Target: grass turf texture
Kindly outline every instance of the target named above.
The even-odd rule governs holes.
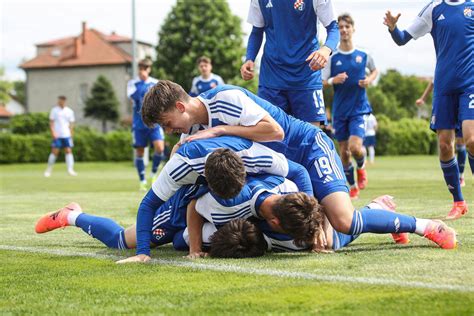
[[[123,252],[107,249],[99,242],[90,238],[79,229],[72,227],[42,235],[34,234],[34,223],[43,213],[56,209],[71,201],[79,202],[86,213],[110,217],[127,226],[134,223],[137,206],[144,194],[137,191],[138,183],[135,170],[130,163],[85,163],[77,165],[78,178],[67,176],[64,164],[57,165],[51,178],[45,179],[41,174],[45,166],[41,164],[11,165],[0,166],[1,183],[0,254],[0,314],[88,314],[92,313],[233,314],[288,314],[293,313],[352,314],[429,314],[472,315],[474,308],[474,227],[471,213],[458,220],[447,223],[458,231],[459,247],[453,251],[445,251],[437,248],[425,239],[412,235],[410,244],[406,246],[394,245],[389,235],[363,235],[350,246],[336,254],[326,255],[304,254],[271,254],[259,259],[237,260],[200,259],[188,266],[175,266],[189,262],[181,258],[184,253],[176,252],[169,247],[152,250],[152,257],[165,259],[164,264],[117,266],[112,257],[133,255],[133,251]],[[399,211],[422,217],[434,218],[446,215],[451,206],[451,199],[443,180],[436,157],[380,157],[375,166],[369,166],[369,186],[355,203],[358,208],[379,194],[395,195]],[[337,282],[281,276],[282,272],[340,278]],[[212,267],[234,267],[242,269],[242,273],[194,269],[200,264]],[[467,185],[463,190],[466,200],[473,205],[473,179],[467,174]],[[390,281],[394,284],[365,284],[367,280]],[[276,276],[250,274],[254,271],[277,272]],[[428,288],[412,287],[415,281]],[[77,254],[93,255],[99,258],[82,257]],[[61,255],[51,254],[55,250],[62,250]],[[435,284],[443,289],[430,289]]]

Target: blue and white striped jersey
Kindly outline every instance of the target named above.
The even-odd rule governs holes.
[[[283,177],[266,174],[249,176],[246,184],[240,193],[235,198],[229,199],[223,199],[210,192],[199,198],[196,203],[196,211],[208,221],[219,227],[232,220],[238,218],[247,218],[251,216],[259,217],[257,208],[255,205],[257,198],[262,192],[269,192],[273,194],[282,194],[298,192],[298,189],[295,183]]]
[[[269,102],[257,96],[244,88],[230,85],[221,85],[205,93],[201,94],[198,98],[207,108],[209,119],[209,126],[198,125],[194,126],[189,133],[195,133],[200,129],[213,127],[222,125],[237,126],[255,126],[264,116],[269,114],[282,128],[285,134],[284,140],[280,142],[267,142],[261,143],[276,151],[285,154],[287,158],[299,163],[304,164],[305,148],[311,150],[315,135],[320,129],[309,123],[301,121],[287,114],[282,110]]]
[[[286,177],[289,172],[289,164],[285,156],[274,151],[260,144],[242,138],[231,136],[220,137],[195,141],[183,144],[171,158],[161,172],[156,182],[153,183],[152,188],[153,192],[163,201],[167,201],[181,186],[189,184],[195,184],[200,177],[204,177],[204,171],[205,163],[209,155],[215,150],[219,148],[227,148],[233,150],[244,162],[247,173],[267,173]]]
[[[143,99],[148,90],[159,81],[151,76],[144,81],[138,78],[130,80],[127,85],[127,95],[133,102],[133,129],[145,129],[147,128],[143,122],[141,115],[141,111]]]
[[[192,86],[189,94],[194,97],[197,96],[202,93],[214,88],[219,85],[223,85],[224,83],[223,79],[218,75],[211,73],[210,77],[208,79],[204,79],[202,76],[198,76],[194,78],[193,77]]]

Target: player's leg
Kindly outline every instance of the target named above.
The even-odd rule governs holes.
[[[348,143],[349,135],[348,120],[344,119],[338,119],[336,116],[333,123],[335,131],[334,135],[339,144],[340,156],[345,176],[349,185],[350,190],[349,194],[350,194],[351,199],[357,199],[359,196],[359,190],[355,182],[354,167],[352,163],[351,157],[351,153],[349,149],[349,141]]]
[[[468,208],[461,191],[459,171],[457,160],[455,156],[455,148],[454,144],[455,136],[455,129],[458,121],[459,105],[459,95],[434,95],[433,102],[432,117],[430,127],[432,130],[436,130],[438,137],[440,163],[444,178],[449,191],[453,197],[453,206],[447,217],[449,219],[460,217],[464,210]]]
[[[77,176],[77,174],[74,170],[74,157],[72,151],[73,143],[71,138],[66,138],[62,140],[65,144],[64,143],[65,156],[65,160],[67,168],[67,172],[72,176]]]
[[[444,248],[453,248],[456,244],[455,232],[444,224],[401,214],[381,209],[375,209],[363,208],[357,211],[352,204],[348,194],[342,170],[342,163],[334,149],[334,145],[323,132],[317,134],[312,159],[314,166],[308,170],[310,174],[315,195],[318,200],[324,206],[326,215],[333,228],[340,232],[350,235],[358,235],[362,233],[415,233],[428,238]]]
[[[152,168],[151,173],[152,183],[156,181],[158,174],[158,168],[164,156],[165,143],[164,140],[164,131],[160,126],[156,126],[151,132],[150,139],[152,143],[154,148],[154,152],[152,162]]]
[[[327,123],[326,111],[324,102],[323,93],[321,89],[307,89],[305,90],[287,90],[288,100],[290,104],[291,115],[299,119],[310,123],[318,127]]]
[[[462,130],[464,143],[466,146],[469,161],[472,175],[474,175],[474,88],[469,88],[471,89],[465,92],[466,93],[461,94],[459,102],[460,106],[459,120],[462,125]]]
[[[145,177],[145,169],[144,156],[145,148],[148,144],[147,130],[136,129],[132,131],[133,139],[133,146],[135,149],[135,164],[139,178],[140,183],[140,187],[139,187],[141,191],[147,191],[147,185]]]
[[[365,134],[365,115],[359,115],[350,118],[349,123],[349,131],[350,135],[349,140],[349,149],[356,162],[357,166],[357,185],[359,189],[364,189],[368,183],[367,173],[365,167],[365,155],[364,151],[363,142]]]
[[[51,175],[54,164],[56,161],[58,155],[59,155],[60,142],[58,139],[52,140],[51,151],[48,158],[48,160],[47,167],[44,173],[45,178],[46,177],[50,177]]]
[[[464,143],[461,128],[457,128],[455,133],[456,135],[456,147],[457,157],[458,167],[460,175],[460,186],[463,187],[465,186],[465,182],[464,175],[465,165],[467,157],[466,145]]]
[[[110,248],[125,249],[129,248],[126,238],[124,228],[111,219],[83,213],[81,207],[76,203],[73,202],[55,212],[49,213],[41,217],[38,221],[35,228],[37,233],[45,233],[60,228],[68,226],[75,226],[81,228],[85,233],[94,238],[97,239]],[[128,229],[128,236],[130,237],[133,229]]]

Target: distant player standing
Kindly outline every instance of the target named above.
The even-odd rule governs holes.
[[[133,123],[132,127],[133,145],[136,151],[135,164],[138,172],[140,183],[140,190],[147,191],[147,183],[145,178],[144,149],[149,145],[149,141],[153,144],[154,152],[152,162],[152,182],[156,179],[158,168],[163,156],[164,148],[164,133],[162,128],[158,125],[153,128],[149,128],[143,124],[141,117],[142,100],[149,88],[156,84],[158,80],[149,76],[151,69],[152,62],[148,59],[144,59],[139,62],[139,69],[138,78],[130,80],[127,87],[127,95],[133,102]]]
[[[371,114],[367,117],[366,124],[366,130],[364,142],[364,146],[366,147],[366,151],[368,155],[370,164],[373,164],[375,159],[376,134],[377,128],[378,128],[378,124],[376,118],[373,114]]]
[[[254,75],[254,62],[263,40],[264,32],[266,39],[260,71],[259,80],[258,96],[281,108],[287,113],[299,119],[312,123],[317,126],[326,124],[326,117],[322,89],[321,74],[319,70],[325,66],[330,55],[336,48],[339,39],[333,6],[331,0],[252,0],[248,16],[248,22],[253,25],[247,47],[246,61],[241,68],[241,75],[244,80],[251,80]],[[322,22],[328,33],[325,44],[320,48],[317,33],[318,20]]]
[[[203,56],[198,59],[197,64],[200,74],[200,76],[195,77],[192,82],[191,90],[189,94],[194,97],[215,87],[224,83],[223,79],[218,75],[212,73],[212,63],[211,59],[205,56]]]
[[[327,65],[323,70],[323,81],[325,85],[333,85],[334,89],[333,114],[333,127],[335,131],[335,138],[339,143],[340,152],[345,174],[350,186],[350,198],[358,198],[359,189],[364,189],[368,182],[365,166],[365,154],[363,144],[365,133],[365,118],[372,110],[368,100],[366,89],[376,78],[378,73],[372,57],[365,51],[354,47],[352,36],[354,32],[354,21],[349,14],[344,14],[338,17],[338,22],[341,39],[339,48],[331,57]],[[354,168],[351,161],[351,155],[357,162],[357,186],[354,177]],[[368,69],[369,74],[365,75]]]
[[[474,4],[473,0],[465,1],[447,1],[436,0],[428,3],[422,10],[410,26],[404,31],[399,30],[396,25],[400,15],[393,16],[390,10],[386,12],[384,24],[388,26],[392,38],[399,45],[403,45],[413,38],[417,39],[431,32],[435,47],[437,60],[434,81],[434,91],[432,115],[430,128],[437,132],[439,143],[439,156],[441,166],[448,189],[453,196],[454,204],[446,218],[453,219],[458,218],[467,213],[468,207],[461,192],[459,171],[454,151],[455,127],[461,123],[464,141],[467,148],[471,170],[474,175]]]
[[[50,110],[49,120],[50,118],[50,130],[53,138],[52,145],[52,149],[48,159],[48,165],[44,175],[46,177],[51,177],[52,169],[61,148],[64,148],[67,168],[68,173],[72,176],[77,176],[77,174],[74,170],[74,159],[72,151],[73,143],[72,138],[75,119],[74,113],[72,109],[66,105],[66,96],[59,96],[57,105]]]
[[[456,141],[455,139],[456,144],[457,160],[460,177],[460,186],[464,188],[465,184],[464,174],[466,159],[467,158],[466,145],[464,144],[461,127],[460,125],[456,127],[455,131]],[[420,106],[424,104],[427,97],[433,90],[433,81],[430,81],[425,90],[420,98],[416,100],[416,106]]]

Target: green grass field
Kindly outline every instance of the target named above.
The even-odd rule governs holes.
[[[131,163],[77,163],[78,178],[68,177],[63,163],[57,165],[51,178],[43,178],[44,164],[0,165],[1,183],[0,251],[0,314],[169,314],[260,314],[395,315],[474,315],[474,181],[469,174],[463,193],[473,209],[466,217],[447,223],[458,231],[459,248],[451,251],[442,250],[423,238],[413,235],[409,246],[394,245],[389,235],[364,235],[348,247],[334,254],[270,254],[260,259],[232,260],[202,259],[191,262],[181,257],[185,254],[166,247],[152,250],[153,263],[145,265],[116,265],[115,260],[133,255],[133,251],[122,252],[108,249],[73,226],[42,235],[35,234],[34,225],[39,216],[73,201],[80,203],[85,212],[113,218],[125,226],[134,224],[137,207],[143,194],[138,191],[135,169]],[[359,207],[378,195],[390,194],[396,197],[399,211],[420,217],[439,218],[447,214],[451,205],[451,198],[445,186],[436,157],[378,157],[376,165],[369,167],[369,186],[355,203]]]

